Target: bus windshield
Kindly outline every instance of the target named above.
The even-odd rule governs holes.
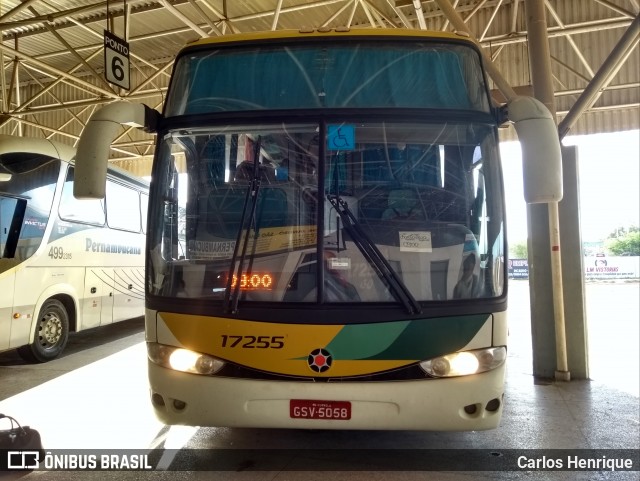
[[[238,125],[215,125],[169,131],[159,145],[154,175],[156,193],[162,193],[162,201],[153,204],[151,211],[149,294],[227,302],[256,302],[351,303],[376,302],[405,304],[500,296],[503,290],[503,206],[495,125],[478,121],[360,121],[336,121],[257,123]]]
[[[254,110],[337,108],[396,108],[460,110],[489,112],[490,108],[486,87],[478,53],[467,45],[439,42],[399,42],[395,40],[352,40],[347,43],[343,40],[323,44],[253,45],[249,47],[217,47],[209,45],[206,50],[189,52],[177,60],[170,91],[165,106],[165,117],[205,113]]]
[[[0,155],[0,173],[5,174],[5,179],[0,182],[0,258],[7,258],[22,261],[33,255],[41,243],[49,217],[61,164],[59,160],[42,155],[18,153]],[[13,265],[4,263],[2,269]]]

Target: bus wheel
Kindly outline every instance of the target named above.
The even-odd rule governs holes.
[[[33,343],[19,348],[18,353],[23,359],[29,362],[46,362],[58,357],[66,345],[69,334],[69,319],[68,314],[62,302],[55,299],[48,299],[43,305],[39,313],[34,339]]]

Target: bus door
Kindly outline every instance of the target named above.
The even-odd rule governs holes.
[[[13,259],[0,258],[0,290],[3,294],[0,298],[0,352],[10,348],[10,339],[11,327],[13,320],[13,296],[15,285],[15,275],[12,268],[15,264]]]
[[[13,312],[13,296],[15,281],[15,276],[12,271],[8,272],[0,272],[0,292],[7,294],[0,297],[0,351],[2,351],[10,348],[10,336]],[[0,259],[0,270],[4,270],[3,266],[5,259]]]
[[[135,268],[122,268],[114,270],[113,309],[113,321],[119,321],[133,318],[140,315],[144,308],[144,297],[141,287],[136,281],[134,272]]]
[[[113,268],[96,267],[86,268],[83,308],[83,328],[109,324],[113,322],[114,289],[113,288]]]
[[[85,274],[85,278],[84,295],[82,303],[82,329],[99,326],[101,322],[103,292],[105,289],[103,282],[95,271],[95,268],[87,268]]]
[[[112,324],[113,320],[114,292],[113,283],[114,270],[111,268],[101,268],[101,274],[103,278],[102,304],[101,309],[100,325]]]
[[[0,351],[10,348],[11,330],[13,319],[13,309],[15,282],[15,275],[14,268],[20,261],[16,256],[19,227],[22,223],[24,216],[26,201],[12,197],[0,195],[0,290],[4,295],[0,297]]]

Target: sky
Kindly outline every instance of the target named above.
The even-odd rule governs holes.
[[[640,226],[640,221],[640,130],[623,132],[582,136],[567,136],[563,141],[564,146],[577,145],[578,154],[582,237],[583,242],[594,242],[605,239],[616,227]],[[526,206],[523,195],[521,149],[518,142],[502,142],[500,146],[505,186],[507,213],[507,233],[510,244],[527,240],[527,229]]]

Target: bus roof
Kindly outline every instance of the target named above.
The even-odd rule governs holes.
[[[344,28],[330,29],[321,29],[279,30],[235,34],[199,39],[187,44],[185,49],[195,46],[201,46],[240,43],[247,43],[274,40],[316,38],[366,37],[375,38],[375,37],[400,38],[456,40],[476,45],[465,32],[454,33],[437,31],[417,30],[397,28],[390,29],[384,28],[364,28],[352,29]]]
[[[75,149],[70,146],[42,138],[29,138],[10,135],[0,135],[0,155],[11,153],[29,153],[45,155],[65,161],[70,162],[75,156]]]

